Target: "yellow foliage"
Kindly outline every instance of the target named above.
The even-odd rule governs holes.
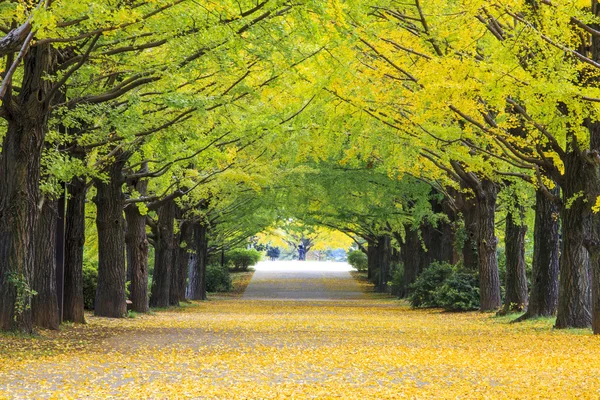
[[[600,196],[598,196],[594,205],[593,207],[592,205],[592,210],[595,214],[596,213],[600,212]]]

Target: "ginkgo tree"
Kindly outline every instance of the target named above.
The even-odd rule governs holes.
[[[296,29],[294,18],[301,19],[307,10],[325,16],[331,11],[317,2],[298,5],[266,1],[244,5],[234,2],[204,7],[195,2],[176,0],[133,4],[115,4],[103,1],[66,2],[45,0],[35,4],[16,2],[2,8],[5,35],[0,45],[7,67],[0,90],[7,127],[2,149],[3,173],[2,253],[0,286],[4,295],[0,315],[2,329],[31,330],[30,303],[34,292],[31,288],[34,258],[32,233],[38,220],[39,184],[41,169],[40,162],[51,118],[57,117],[59,142],[68,146],[75,159],[93,162],[119,160],[124,168],[126,161],[121,158],[139,138],[149,135],[166,124],[186,119],[192,112],[231,107],[232,102],[254,95],[256,89],[278,80],[282,63],[293,67],[317,52],[320,44],[292,47],[279,42],[292,32],[307,39],[316,33],[320,20],[308,29]],[[105,313],[117,315],[123,310],[123,289],[119,289],[115,310]],[[67,286],[77,288],[80,276],[76,270]],[[270,24],[274,27],[270,35],[254,28]],[[77,199],[83,201],[82,179],[78,177]],[[104,185],[106,175],[102,172],[96,179],[97,187]],[[118,163],[110,165],[114,177],[121,173]],[[80,217],[75,223],[70,232],[81,231]],[[257,63],[269,58],[269,67],[259,68]],[[81,246],[67,246],[73,253],[80,252]],[[66,257],[79,265],[81,256]],[[81,176],[81,168],[74,168],[71,174]],[[94,147],[89,160],[83,154]],[[82,215],[81,206],[70,208]],[[114,217],[120,212],[118,204],[113,211]],[[81,319],[81,313],[75,312],[74,318]],[[292,52],[302,50],[301,58]],[[215,100],[215,94],[220,94],[222,101]],[[211,126],[206,119],[200,124]],[[123,263],[113,264],[119,270]],[[98,209],[108,213],[104,206]]]

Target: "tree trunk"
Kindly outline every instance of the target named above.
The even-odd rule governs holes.
[[[149,311],[148,286],[148,249],[149,245],[146,232],[146,216],[141,214],[139,209],[136,204],[129,204],[124,208],[127,225],[127,229],[125,237],[127,256],[128,273],[130,274],[130,291],[131,309],[136,312],[141,313],[145,313]],[[142,196],[146,195],[147,191],[147,180],[138,180],[134,182],[128,182],[129,186],[136,190]]]
[[[558,302],[559,247],[559,224],[558,220],[559,212],[558,206],[539,189],[536,194],[533,261],[532,268],[532,284],[527,312],[516,321],[520,321],[541,316],[551,316],[555,314]],[[554,195],[559,196],[559,189],[553,189]]]
[[[591,301],[592,329],[594,334],[600,334],[600,213],[594,212],[591,216],[592,220],[589,234],[586,239],[585,244],[590,255],[591,293]],[[587,202],[589,207],[595,204],[600,196],[600,165],[599,161],[600,149],[600,122],[594,117],[595,113],[590,110],[591,117],[586,120],[584,124],[589,130],[589,142],[590,152],[586,152],[585,157],[587,162],[588,174],[584,179],[587,185],[586,190]],[[596,35],[592,35],[590,48],[591,52],[591,58],[596,62],[600,61],[600,39]],[[591,11],[596,17],[600,16],[600,5],[597,0],[592,0],[592,4]],[[591,86],[597,86],[600,80],[592,77],[587,83]],[[599,28],[598,23],[592,25],[595,30]]]
[[[585,190],[586,180],[586,166],[578,151],[570,151],[565,158],[565,166],[563,190],[563,206],[561,211],[562,225],[562,247],[560,265],[559,299],[556,324],[557,328],[584,328],[591,326],[590,260],[588,252],[584,246],[585,239],[590,231],[591,215],[590,207],[580,194]]]
[[[438,247],[439,243],[434,243],[433,239],[434,233],[434,228],[427,222],[423,222],[420,227],[422,243],[418,240],[418,246],[417,248],[420,253],[419,260],[419,266],[418,268],[419,272],[424,270],[430,266],[435,260],[435,253],[439,250]]]
[[[125,248],[125,223],[123,215],[124,201],[124,195],[122,189],[124,182],[122,171],[126,159],[125,155],[119,155],[108,170],[109,180],[105,183],[98,179],[94,180],[97,191],[95,201],[97,208],[97,214],[96,221],[98,233],[98,250],[99,254],[98,281],[95,303],[95,315],[106,317],[120,318],[126,316],[127,312],[125,287],[126,283]]]
[[[169,306],[179,306],[179,289],[180,273],[179,268],[180,264],[179,260],[180,256],[181,236],[181,230],[174,234],[174,241],[172,251],[171,275],[171,279],[169,293]]]
[[[441,257],[440,261],[446,261],[455,266],[460,261],[460,257],[456,249],[456,226],[457,216],[456,211],[450,203],[449,199],[445,198],[442,202],[441,212],[442,212],[448,217],[448,221],[441,221],[438,230],[441,236]]]
[[[35,248],[34,255],[35,257],[33,283],[32,287],[37,293],[32,300],[32,310],[33,324],[40,327],[56,330],[58,330],[60,321],[57,294],[56,277],[56,229],[57,217],[56,213],[57,205],[56,201],[50,201],[46,200],[43,205],[41,213],[37,223],[36,233],[34,242]]]
[[[477,247],[478,224],[479,220],[478,215],[478,208],[474,199],[466,199],[462,208],[464,222],[465,238],[463,245],[462,252],[463,261],[465,269],[469,271],[477,271],[479,267],[479,257]]]
[[[437,216],[445,215],[447,219],[439,217],[434,225],[428,221],[424,225],[428,228],[423,230],[423,235],[428,251],[428,264],[422,267],[426,267],[434,261],[440,262],[444,262],[453,264],[458,261],[454,256],[454,245],[455,237],[454,230],[452,225],[455,219],[454,214],[445,199],[441,201],[438,199],[439,195],[435,190],[430,201],[432,210]]]
[[[369,281],[375,283],[374,281],[377,268],[377,256],[376,241],[367,239],[367,258],[368,264],[367,273],[367,277]]]
[[[128,269],[131,273],[129,290],[130,290],[131,309],[136,312],[145,313],[149,311],[148,296],[148,241],[146,231],[146,216],[141,214],[138,208],[135,204],[131,204],[125,207],[125,213],[127,224],[127,229],[125,237]]]
[[[403,279],[404,287],[400,297],[408,297],[410,285],[414,283],[421,272],[421,265],[420,261],[421,253],[421,246],[418,231],[405,226],[405,241],[401,247],[401,252],[404,268],[404,274]]]
[[[190,264],[190,270],[189,295],[188,297],[192,300],[206,300],[206,290],[205,277],[207,257],[207,229],[205,225],[200,223],[194,223],[193,230],[193,245],[194,255]]]
[[[173,200],[169,200],[158,209],[158,218],[155,242],[155,263],[150,300],[150,306],[163,308],[169,306],[169,297],[171,282],[174,242],[174,223],[176,212],[176,206]]]
[[[177,290],[179,301],[182,302],[186,300],[186,290],[188,278],[188,270],[190,262],[190,255],[189,251],[192,244],[193,225],[187,221],[183,221],[180,230],[180,244],[177,250],[179,253],[177,257],[178,281],[178,285]]]
[[[83,256],[85,240],[85,204],[87,188],[85,179],[78,177],[74,177],[67,186],[67,192],[68,194],[66,212],[65,231],[65,262],[63,316],[63,320],[78,323],[85,323],[84,310],[83,281]]]
[[[501,305],[500,283],[496,251],[498,239],[495,235],[495,211],[497,195],[497,187],[495,183],[485,179],[480,182],[480,187],[477,191],[477,210],[478,224],[477,241],[480,287],[480,307],[481,311],[490,311],[498,309]]]
[[[47,130],[51,101],[48,95],[53,84],[47,75],[52,73],[56,64],[56,57],[50,45],[41,45],[30,48],[23,61],[23,79],[18,96],[13,97],[10,88],[2,105],[7,115],[6,119],[8,124],[2,143],[2,155],[0,163],[0,249],[0,330],[17,330],[28,333],[32,332],[31,300],[32,294],[31,290],[34,256],[34,230],[39,212],[37,207],[39,199],[40,162]]]
[[[378,275],[377,290],[380,292],[386,292],[388,287],[388,282],[390,278],[389,274],[390,274],[391,246],[391,239],[389,235],[383,235],[379,237],[377,244],[378,260]]]
[[[523,220],[525,216],[523,207],[518,206],[519,215],[517,222],[512,212],[508,212],[506,219],[505,238],[506,270],[506,279],[505,286],[506,292],[504,302],[503,313],[518,311],[524,311],[527,307],[528,301],[527,297],[528,293],[525,256],[525,236],[527,231],[527,227]]]

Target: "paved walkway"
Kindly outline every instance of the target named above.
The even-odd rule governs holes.
[[[243,299],[262,300],[344,300],[361,299],[365,297],[359,286],[349,273],[352,269],[349,264],[337,262],[295,261],[280,261],[270,262],[266,261],[260,263],[255,267],[256,271],[250,283],[244,292]]]

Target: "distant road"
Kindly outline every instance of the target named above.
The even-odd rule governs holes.
[[[256,271],[250,283],[244,293],[243,299],[288,300],[349,300],[366,298],[359,286],[349,273],[352,269],[350,265],[344,262],[292,261],[264,261],[255,266]]]

